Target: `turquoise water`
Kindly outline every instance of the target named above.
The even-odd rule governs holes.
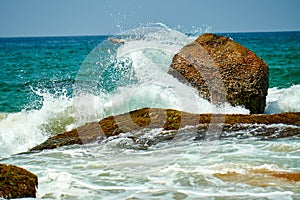
[[[91,36],[89,37],[60,37],[26,38],[0,38],[0,65],[3,73],[0,74],[0,112],[18,112],[27,107],[38,106],[36,99],[40,98],[31,89],[41,89],[46,88],[57,92],[67,88],[69,96],[72,92],[72,85],[82,63],[88,54],[99,44],[108,38],[108,36]],[[270,87],[287,88],[291,86],[300,84],[300,32],[274,32],[270,33],[224,33],[220,34],[231,38],[253,51],[269,65],[270,69]],[[111,81],[114,73],[112,70],[107,76],[107,81]],[[105,89],[112,90],[111,84],[104,84]]]
[[[21,166],[35,173],[39,177],[38,199],[203,199],[300,199],[300,189],[299,182],[292,182],[252,172],[269,171],[280,173],[300,171],[300,144],[297,138],[261,141],[256,138],[242,139],[231,138],[217,141],[204,155],[202,147],[207,141],[195,141],[193,137],[197,132],[193,126],[179,131],[183,135],[175,140],[164,142],[151,146],[147,149],[137,149],[129,133],[113,138],[108,138],[100,143],[70,146],[28,154],[19,154],[39,144],[52,135],[75,128],[87,122],[145,107],[171,108],[196,113],[250,113],[244,108],[231,106],[227,104],[220,108],[199,97],[194,89],[179,82],[167,73],[172,57],[183,46],[196,38],[162,26],[158,28],[140,28],[115,36],[127,39],[124,45],[110,43],[107,36],[71,37],[7,38],[0,38],[0,64],[2,71],[0,77],[0,162]],[[300,112],[300,32],[276,32],[272,33],[221,33],[249,48],[266,61],[270,68],[270,87],[268,91],[266,113],[278,113],[291,111]],[[143,141],[151,141],[155,135],[160,133],[161,129],[143,131]],[[229,181],[215,174],[241,174],[245,176]],[[251,134],[251,130],[241,130],[238,134]],[[290,125],[275,125],[279,129]],[[259,129],[262,125],[256,125],[255,129]],[[268,185],[260,185],[261,181]]]
[[[0,65],[4,73],[1,74],[0,79],[0,92],[1,90],[0,112],[17,112],[29,106],[37,106],[35,102],[38,96],[33,93],[31,88],[46,88],[52,90],[61,90],[66,87],[71,94],[72,85],[82,62],[91,50],[102,41],[108,37],[106,36],[99,36],[97,37],[49,37],[27,38],[0,38]]]

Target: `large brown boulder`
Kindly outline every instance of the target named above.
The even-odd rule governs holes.
[[[36,189],[38,185],[38,180],[37,176],[26,170],[22,168],[16,166],[3,164],[0,164],[0,198],[5,198],[10,199],[15,198],[36,197]]]
[[[169,73],[180,80],[183,80],[188,82],[199,91],[199,94],[210,101],[212,97],[212,93],[222,93],[222,91],[218,91],[217,88],[224,88],[224,95],[227,101],[234,105],[241,105],[250,110],[250,113],[263,113],[265,108],[268,85],[268,65],[254,53],[248,49],[229,38],[208,33],[202,35],[192,43],[185,46],[181,49],[179,53],[174,56],[172,63],[170,67]],[[222,80],[222,84],[217,80]]]

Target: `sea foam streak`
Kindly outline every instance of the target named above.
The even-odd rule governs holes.
[[[178,52],[180,48],[194,39],[176,31],[164,27],[134,35],[134,31],[125,37],[128,41],[123,45],[116,45],[106,40],[99,45],[87,56],[80,69],[74,85],[74,96],[68,97],[66,93],[52,94],[43,88],[35,89],[35,93],[42,98],[42,105],[40,109],[24,110],[18,113],[0,114],[0,158],[24,151],[40,143],[51,135],[80,126],[87,122],[99,120],[105,117],[118,114],[145,107],[171,108],[196,113],[249,113],[247,109],[226,105],[220,109],[197,95],[197,91],[189,86],[181,83],[167,73],[173,55]],[[267,113],[290,111],[300,111],[299,104],[299,84],[286,89],[280,89],[273,88],[269,90]],[[88,85],[81,85],[89,81]]]

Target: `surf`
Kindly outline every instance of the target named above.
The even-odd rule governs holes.
[[[57,88],[46,89],[36,86],[30,89],[38,97],[30,104],[39,104],[39,108],[24,109],[20,112],[12,113],[1,113],[0,118],[0,157],[5,157],[17,153],[26,151],[30,148],[42,142],[50,136],[61,132],[70,130],[91,121],[98,121],[106,117],[119,114],[146,107],[169,108],[194,113],[250,113],[244,107],[234,107],[228,104],[219,107],[198,96],[198,92],[188,85],[181,83],[167,73],[172,57],[186,44],[194,40],[192,36],[174,30],[164,25],[159,24],[154,27],[145,27],[131,30],[114,36],[126,41],[122,44],[115,44],[106,39],[93,49],[86,57],[79,69],[72,85],[72,95],[69,95],[71,89],[62,85]],[[270,88],[267,101],[266,113],[292,112],[299,112],[300,98],[300,85],[295,85],[285,89]]]

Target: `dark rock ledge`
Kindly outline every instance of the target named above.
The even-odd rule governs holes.
[[[26,170],[22,168],[15,166],[12,165],[0,164],[0,198],[4,198],[9,199],[15,198],[36,197],[36,189],[38,186],[38,180],[37,176]]]
[[[142,130],[150,130],[156,128],[163,128],[162,136],[168,131],[173,133],[173,135],[159,138],[161,140],[169,140],[173,138],[178,130],[187,126],[194,126],[198,127],[196,131],[200,134],[205,134],[211,122],[220,125],[222,128],[222,133],[220,138],[234,137],[243,138],[255,136],[261,139],[273,139],[291,137],[300,137],[300,113],[262,114],[230,114],[226,115],[220,114],[193,114],[170,109],[164,109],[144,108],[127,113],[115,116],[111,116],[103,119],[98,122],[92,122],[80,127],[51,137],[41,144],[31,149],[30,151],[37,151],[45,149],[51,149],[67,145],[93,143],[112,136],[116,136],[122,133],[134,132]],[[240,130],[252,130],[252,134],[242,136]],[[282,126],[267,126],[270,125],[277,125],[282,123]]]

